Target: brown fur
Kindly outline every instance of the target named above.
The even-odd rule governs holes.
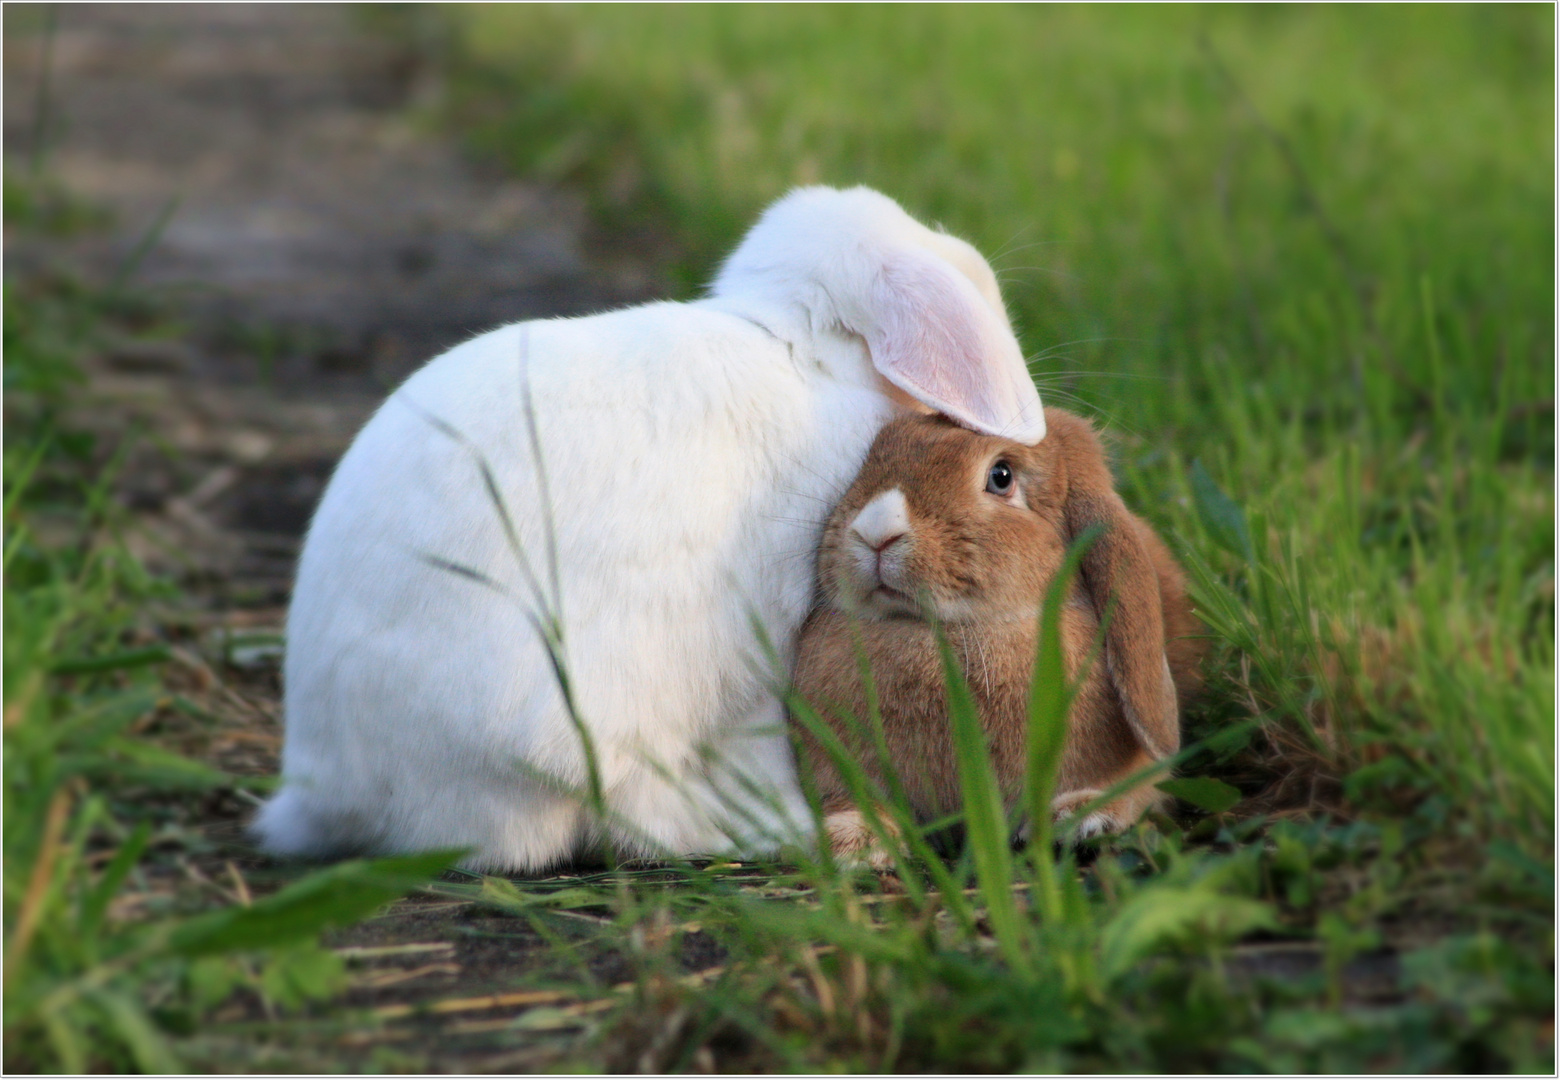
[[[1048,436],[1035,448],[969,432],[937,416],[896,419],[878,435],[860,472],[827,523],[819,559],[822,602],[801,631],[795,686],[824,716],[871,777],[883,779],[868,738],[840,718],[869,716],[852,638],[857,633],[874,676],[888,751],[919,820],[932,820],[961,806],[942,670],[933,629],[907,595],[919,591],[938,617],[970,684],[1008,807],[1018,799],[1025,771],[1027,699],[1036,648],[1038,611],[1074,537],[1095,523],[1107,526],[1085,557],[1062,614],[1063,659],[1072,679],[1086,662],[1107,609],[1111,615],[1104,646],[1072,706],[1054,803],[1059,814],[1179,748],[1179,703],[1196,691],[1202,647],[1180,569],[1161,540],[1117,496],[1098,437],[1089,422],[1059,409],[1046,409]],[[909,535],[882,548],[899,553],[891,571],[900,593],[862,593],[878,572],[861,569],[874,557],[850,529],[864,505],[896,486],[904,495],[909,517]],[[819,743],[805,735],[799,740],[822,795],[830,841],[841,854],[865,850],[869,834],[852,818],[852,800]],[[1094,824],[1112,830],[1127,827],[1160,797],[1145,783],[1106,806]],[[985,490],[988,470],[1000,458],[1017,473],[1016,491],[1006,499]]]

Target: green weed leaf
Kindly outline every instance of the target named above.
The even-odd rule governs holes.
[[[1190,940],[1206,943],[1232,940],[1252,931],[1276,926],[1276,917],[1268,904],[1253,900],[1224,895],[1205,888],[1149,887],[1125,903],[1103,930],[1100,942],[1104,972],[1111,980],[1122,975],[1135,964],[1162,949]]]
[[[1200,809],[1210,813],[1223,813],[1238,803],[1243,797],[1238,789],[1229,784],[1214,778],[1200,777],[1196,778],[1178,778],[1164,781],[1154,785],[1159,789]]]
[[[1210,537],[1220,546],[1248,562],[1254,561],[1254,551],[1244,511],[1237,503],[1221,490],[1198,459],[1193,462],[1190,473],[1192,491],[1199,516]]]
[[[120,786],[141,785],[162,790],[191,790],[198,791],[233,786],[237,779],[228,773],[151,743],[124,736],[113,736],[103,747],[103,758],[81,761],[80,770],[84,775]]]
[[[434,877],[461,856],[461,851],[441,851],[371,860],[354,860],[319,871],[248,907],[229,908],[193,919],[176,930],[169,945],[173,952],[189,956],[208,955],[232,950],[272,948],[306,940],[325,929],[355,922]]]
[[[198,1011],[205,1011],[221,1003],[238,987],[244,984],[248,976],[240,960],[227,956],[207,956],[191,961],[185,971],[184,984],[192,1007]]]
[[[50,673],[57,675],[98,673],[168,662],[172,654],[166,646],[159,645],[139,649],[119,651],[97,656],[73,658],[57,661],[49,666]]]
[[[346,987],[347,978],[344,960],[335,953],[312,944],[276,951],[261,973],[261,985],[272,1000],[288,1008],[297,1008],[311,1001],[329,999]]]
[[[485,875],[475,891],[475,900],[501,910],[517,913],[539,910],[568,910],[603,907],[609,902],[601,891],[583,887],[566,888],[544,891],[525,891],[506,878]]]

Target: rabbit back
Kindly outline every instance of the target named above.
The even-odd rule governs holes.
[[[502,327],[453,349],[414,375],[375,415],[338,466],[309,531],[287,625],[285,786],[255,825],[270,850],[307,855],[465,845],[470,865],[532,870],[567,858],[594,839],[574,793],[587,786],[585,758],[538,634],[532,587],[506,535],[500,501],[536,579],[550,591],[549,538],[556,550],[564,645],[579,711],[590,729],[609,808],[624,820],[623,850],[717,851],[729,846],[712,792],[690,791],[681,781],[703,777],[700,744],[712,739],[762,772],[801,819],[779,713],[762,676],[750,619],[757,615],[784,654],[809,605],[819,509],[845,487],[891,407],[874,387],[841,384],[817,394],[818,370],[756,324],[704,305],[656,304],[588,318]],[[527,433],[523,368],[551,499],[545,501]],[[482,481],[479,456],[495,481],[497,500]],[[832,348],[861,349],[843,337]]]

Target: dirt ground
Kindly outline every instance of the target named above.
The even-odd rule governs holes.
[[[126,341],[90,358],[92,426],[112,435],[138,424],[164,452],[140,454],[126,475],[125,495],[154,531],[142,556],[225,603],[280,605],[285,601],[296,544],[334,462],[385,392],[431,356],[478,331],[515,319],[587,312],[656,294],[654,269],[591,235],[580,199],[481,169],[418,119],[439,92],[439,76],[424,52],[363,30],[359,13],[332,5],[59,5],[51,35],[42,11],[8,12],[5,45],[5,145],[7,168],[40,170],[107,215],[108,225],[67,239],[6,236],[6,274],[12,278],[65,271],[100,285],[121,276],[183,321],[185,331],[161,341]]]

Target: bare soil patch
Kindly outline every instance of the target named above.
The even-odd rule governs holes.
[[[439,73],[422,52],[365,32],[352,10],[332,5],[76,5],[13,11],[5,38],[5,152],[15,174],[38,172],[103,216],[103,224],[62,235],[7,232],[5,271],[12,283],[71,277],[101,287],[121,278],[177,321],[153,335],[109,342],[87,360],[89,383],[76,418],[112,444],[133,430],[144,434],[119,486],[124,499],[149,525],[141,552],[158,571],[174,570],[198,595],[245,606],[284,603],[296,544],[336,459],[386,391],[436,352],[490,326],[522,318],[580,313],[649,297],[660,284],[652,267],[591,235],[579,197],[484,171],[419,121],[419,103],[439,94]]]
[[[646,298],[659,284],[650,266],[591,235],[580,198],[485,171],[419,121],[418,101],[438,95],[439,75],[424,54],[362,31],[352,10],[333,5],[69,5],[6,20],[5,143],[8,169],[39,171],[106,216],[106,224],[66,236],[8,233],[5,270],[12,282],[68,276],[101,286],[121,278],[178,320],[173,332],[109,343],[88,361],[89,384],[79,418],[110,441],[137,427],[157,452],[139,451],[120,484],[126,501],[149,522],[151,537],[142,552],[158,570],[175,568],[196,591],[248,604],[283,602],[296,543],[336,459],[386,391],[435,353],[483,329],[516,319],[580,313]]]

